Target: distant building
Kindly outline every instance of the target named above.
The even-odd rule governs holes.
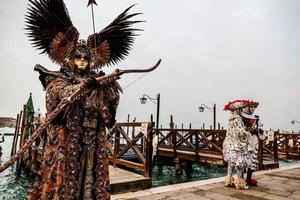
[[[16,119],[9,117],[0,117],[0,128],[8,127],[10,128],[14,128],[16,125]]]

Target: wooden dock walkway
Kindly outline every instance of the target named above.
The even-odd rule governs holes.
[[[209,153],[205,151],[199,151],[198,154],[198,160],[195,159],[195,152],[181,150],[177,150],[177,158],[186,160],[190,160],[196,162],[213,164],[224,165],[224,162],[223,155],[219,154]],[[268,158],[264,158],[262,162],[263,162],[263,169],[272,169],[277,168],[279,167],[279,163],[272,160]],[[173,158],[173,150],[169,148],[160,148],[159,146],[158,151],[158,155],[160,156]]]
[[[234,188],[224,186],[224,177],[178,184],[148,189],[143,191],[112,195],[111,200],[123,200],[127,199],[132,200],[221,200],[219,199],[228,200],[293,200],[300,199],[300,164],[277,169],[258,171],[254,173],[254,178],[256,178],[258,182],[258,186],[254,187],[251,187],[247,190],[238,190]]]

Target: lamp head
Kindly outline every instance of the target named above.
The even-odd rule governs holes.
[[[197,109],[199,109],[199,112],[204,112],[204,109],[206,109],[202,106],[201,106]]]
[[[144,96],[140,98],[140,103],[142,104],[146,104],[147,100],[148,99]]]

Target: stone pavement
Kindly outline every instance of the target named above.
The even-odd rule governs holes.
[[[112,200],[121,200],[125,199],[134,200],[241,200],[239,199],[248,200],[275,200],[296,199],[300,200],[300,164],[295,165],[278,169],[255,172],[254,176],[258,182],[258,187],[251,187],[247,190],[238,190],[234,188],[224,187],[224,182],[223,184],[224,177],[192,182],[159,187],[136,192],[122,194],[112,195]]]

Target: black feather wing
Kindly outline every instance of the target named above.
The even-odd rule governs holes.
[[[105,64],[112,65],[110,64],[115,64],[119,61],[123,59],[128,55],[134,41],[135,36],[137,36],[136,31],[143,31],[140,29],[136,29],[131,27],[132,25],[144,21],[134,21],[130,19],[135,16],[142,14],[140,13],[128,14],[128,12],[134,5],[128,8],[123,12],[110,24],[100,32],[89,36],[87,42],[88,46],[92,48],[96,48],[104,42],[106,41],[109,46],[109,57]],[[95,40],[96,37],[96,42]]]
[[[29,0],[28,9],[27,16],[26,14],[25,21],[26,26],[25,28],[32,44],[35,47],[43,53],[48,53],[49,55],[50,49],[50,45],[53,40],[55,36],[61,33],[65,34],[73,25],[70,18],[67,10],[63,1],[64,0]]]

